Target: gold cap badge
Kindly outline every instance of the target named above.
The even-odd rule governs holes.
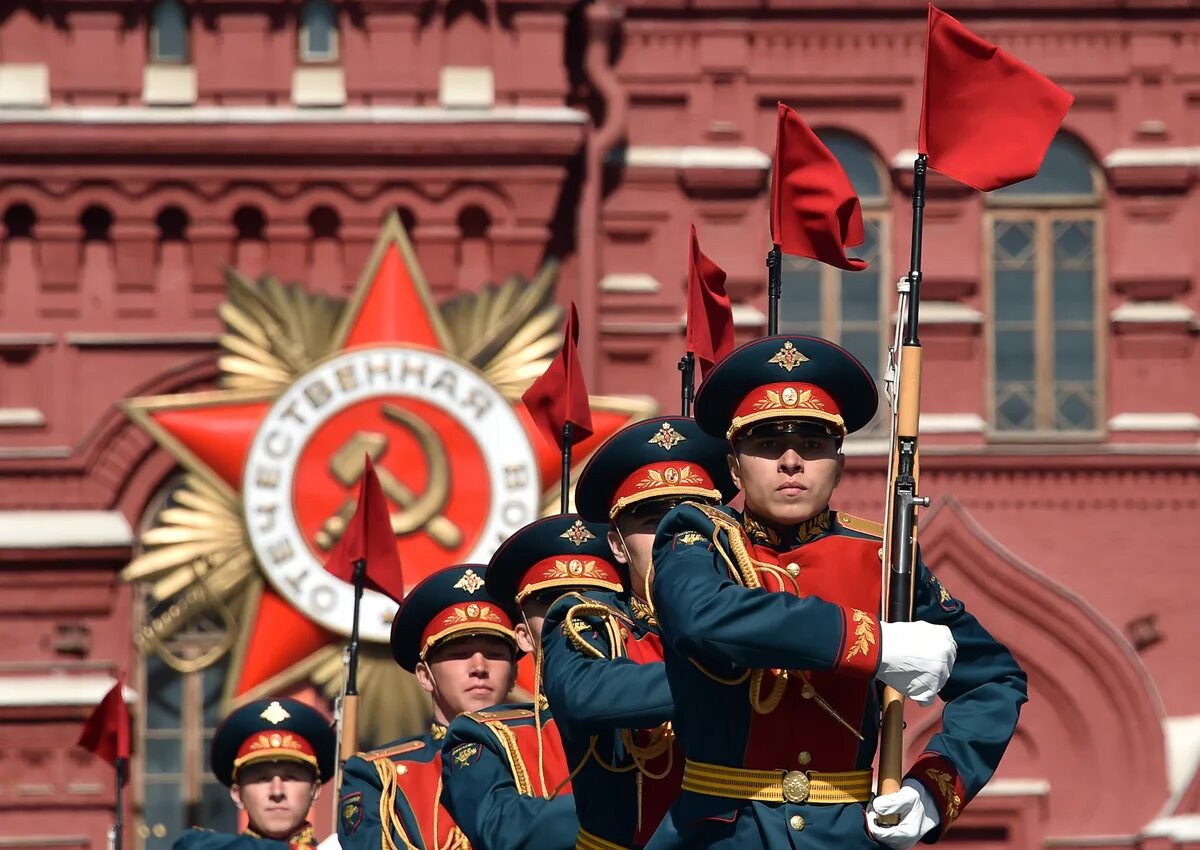
[[[776,364],[786,371],[789,372],[801,364],[809,361],[809,358],[795,348],[791,341],[787,341],[779,351],[767,362],[772,364]]]
[[[464,591],[469,594],[473,594],[484,586],[484,581],[473,570],[468,568],[464,574],[460,579],[453,587]]]
[[[681,434],[669,423],[663,423],[660,429],[650,438],[648,442],[659,446],[668,452],[677,445],[687,439]]]
[[[568,540],[578,547],[589,540],[595,539],[595,535],[583,525],[580,520],[576,520],[574,524],[560,535],[560,537]]]

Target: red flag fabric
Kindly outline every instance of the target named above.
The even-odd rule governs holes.
[[[686,329],[686,350],[695,354],[705,372],[734,348],[734,328],[731,301],[725,290],[726,273],[700,250],[696,228],[692,224],[689,260],[688,283],[688,303]]]
[[[329,573],[346,582],[353,583],[353,565],[356,560],[364,559],[366,563],[364,586],[378,591],[398,602],[404,598],[404,580],[389,508],[378,474],[368,453],[365,458],[365,469],[361,480],[356,511],[326,560],[325,567]]]
[[[844,270],[859,271],[867,268],[867,261],[846,257],[846,248],[862,244],[865,238],[860,202],[848,177],[838,161],[794,110],[779,102],[778,107],[776,151],[773,173],[770,218],[772,241],[783,253],[811,258]]]
[[[105,695],[85,722],[77,745],[115,766],[118,758],[128,760],[130,756],[130,718],[124,698],[124,675],[118,674],[116,683]]]
[[[563,445],[563,429],[567,422],[573,423],[572,443],[576,443],[592,435],[592,422],[588,394],[576,348],[579,335],[577,309],[572,301],[562,348],[559,354],[542,375],[523,393],[522,400],[541,432],[562,451]]]
[[[923,101],[919,130],[919,152],[927,154],[929,167],[981,191],[991,191],[1035,176],[1048,149],[1075,97],[1009,54],[972,33],[957,20],[930,4],[929,11]]]

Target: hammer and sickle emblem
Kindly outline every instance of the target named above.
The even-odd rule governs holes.
[[[381,410],[387,419],[406,429],[415,436],[429,465],[429,485],[422,494],[417,495],[385,468],[377,466],[376,471],[385,494],[402,509],[390,514],[393,533],[397,536],[404,536],[423,529],[442,548],[453,549],[462,543],[462,533],[455,523],[443,514],[450,488],[449,460],[441,440],[429,424],[410,412],[392,404],[383,404]],[[359,431],[331,456],[329,465],[332,476],[348,488],[360,480],[365,470],[365,454],[377,465],[388,447],[387,436],[377,432]],[[316,542],[322,549],[330,550],[342,534],[357,507],[357,498],[351,495],[336,513],[325,521],[315,537]]]

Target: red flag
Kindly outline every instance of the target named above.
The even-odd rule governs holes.
[[[542,375],[523,393],[522,400],[536,424],[547,438],[562,450],[564,425],[568,422],[573,423],[572,443],[581,441],[592,434],[592,423],[588,395],[576,347],[578,340],[578,319],[576,307],[571,303],[563,346],[559,354]]]
[[[404,598],[404,581],[388,504],[376,470],[368,453],[365,458],[365,469],[361,480],[357,507],[355,513],[326,560],[325,567],[328,572],[346,582],[353,583],[353,565],[356,560],[363,559],[367,562],[363,585],[380,592],[399,602]]]
[[[776,153],[773,173],[770,218],[772,241],[783,253],[811,258],[842,269],[858,272],[867,268],[866,260],[846,257],[846,248],[862,244],[865,238],[860,202],[849,179],[838,161],[794,110],[779,102],[778,108]]]
[[[692,224],[688,276],[688,303],[686,329],[686,350],[695,354],[705,372],[734,348],[734,328],[731,301],[725,290],[726,273],[700,250],[696,229]]]
[[[969,31],[959,21],[930,4],[929,9],[923,102],[919,130],[919,151],[928,155],[928,166],[981,192],[997,189],[1035,176],[1048,148],[1075,97],[1017,59]]]
[[[128,761],[130,754],[130,718],[124,698],[124,675],[118,674],[116,683],[105,695],[85,722],[77,745],[115,766],[119,758]]]

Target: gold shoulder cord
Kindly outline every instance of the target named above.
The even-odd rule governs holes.
[[[501,721],[485,721],[485,725],[490,728],[505,752],[508,758],[518,793],[527,796],[533,796],[531,783],[518,747],[515,733]]]
[[[726,552],[715,532],[713,536],[713,541],[717,551],[729,566],[731,575],[747,588],[762,588],[756,565],[756,561],[749,552],[741,526],[727,515],[708,506],[698,506],[717,528],[725,532],[733,558]],[[693,659],[692,663],[710,678],[722,684],[737,685],[750,678],[748,694],[750,703],[754,711],[759,714],[768,714],[774,711],[782,701],[788,682],[788,671],[780,670],[770,693],[765,699],[760,697],[761,686],[765,670],[753,670],[734,680],[726,679],[716,676]]]
[[[619,628],[614,621],[613,611],[604,604],[592,602],[585,602],[573,606],[567,613],[563,622],[565,634],[577,649],[593,658],[609,660],[624,656],[623,640],[620,639]],[[583,629],[591,625],[584,618],[589,616],[598,617],[603,620],[611,651],[608,656],[585,640],[582,636]]]
[[[398,822],[395,813],[395,805],[398,789],[395,766],[391,760],[384,758],[372,762],[381,781],[380,804],[379,814],[381,826],[382,850],[417,850],[416,846],[411,843],[402,824]],[[394,821],[404,846],[397,845],[392,836],[390,826]]]

